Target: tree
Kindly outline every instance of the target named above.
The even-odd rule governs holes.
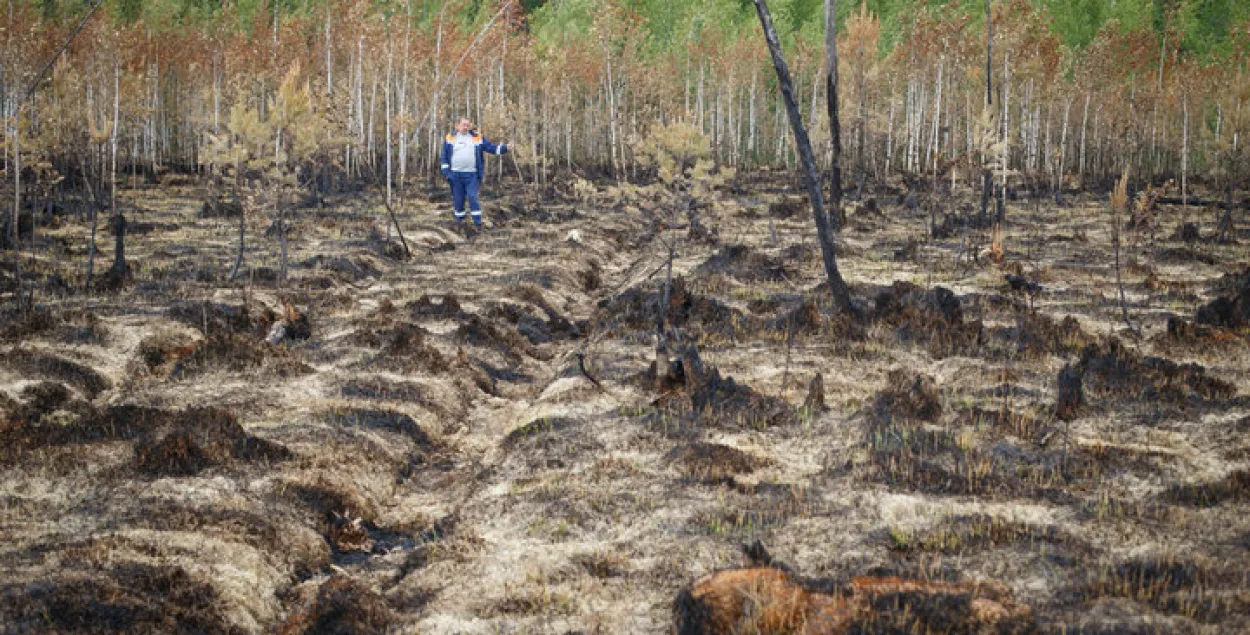
[[[986,114],[981,121],[989,124],[996,120],[993,116],[992,63],[993,38],[992,27],[991,0],[986,0],[985,5],[986,34],[985,99],[984,109]],[[983,171],[983,178],[980,209],[982,222],[985,223],[988,217],[988,206],[992,185],[992,170],[987,166],[984,151],[982,155]],[[993,128],[988,125],[984,128]]]
[[[835,249],[824,207],[823,194],[810,143],[796,102],[788,68],[765,0],[754,0],[757,11],[778,78],[786,109],[804,168],[826,275],[835,303],[845,313],[852,314],[856,312],[847,286],[838,269]]]
[[[841,166],[842,143],[838,107],[838,58],[836,28],[836,0],[825,0],[825,59],[826,69],[825,78],[827,110],[830,128],[832,155],[830,171],[831,181],[830,194],[833,231],[838,232],[841,228],[842,181]]]

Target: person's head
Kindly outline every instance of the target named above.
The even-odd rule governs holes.
[[[460,117],[457,121],[455,128],[456,132],[462,134],[467,133],[473,129],[472,123],[468,117]]]

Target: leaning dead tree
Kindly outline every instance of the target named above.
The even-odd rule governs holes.
[[[805,172],[824,266],[833,297],[840,310],[849,313],[855,312],[849,290],[838,269],[836,258],[836,249],[833,242],[825,209],[822,189],[808,135],[802,121],[786,61],[765,0],[754,0],[774,66],[778,77],[780,88]],[[836,95],[836,74],[829,79],[834,84],[828,89]],[[836,110],[831,110],[831,114],[836,130]]]

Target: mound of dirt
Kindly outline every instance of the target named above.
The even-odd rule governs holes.
[[[391,340],[382,351],[367,363],[371,366],[378,366],[406,373],[419,373],[438,374],[446,372],[451,368],[451,362],[437,349],[425,342],[425,330],[413,325],[401,325],[391,334]]]
[[[83,364],[54,354],[32,349],[18,347],[0,355],[0,364],[29,377],[36,377],[65,382],[81,390],[88,399],[93,399],[102,392],[112,387],[112,382],[102,374]]]
[[[793,280],[798,276],[798,263],[756,252],[748,246],[738,244],[723,247],[694,270],[695,275],[723,274],[744,282]]]
[[[409,416],[395,411],[378,409],[360,409],[354,408],[334,411],[332,419],[338,425],[375,430],[383,430],[405,436],[422,448],[432,448],[432,441],[423,429]]]
[[[508,291],[508,295],[516,299],[533,305],[539,309],[545,317],[546,321],[545,327],[553,339],[561,340],[566,339],[575,339],[582,336],[585,324],[575,323],[569,320],[547,301],[542,291],[536,286],[532,284],[520,284]]]
[[[457,296],[453,293],[449,293],[442,296],[440,302],[435,302],[433,298],[427,294],[414,301],[409,301],[404,308],[416,319],[433,317],[451,319],[458,318],[464,313]]]
[[[734,476],[752,473],[756,469],[768,464],[767,461],[732,447],[716,443],[697,442],[675,446],[665,458],[677,466],[678,470],[685,476],[697,481],[711,483],[732,482]]]
[[[677,277],[672,282],[666,314],[667,325],[700,335],[717,335],[725,337],[733,337],[745,317],[741,312],[714,299],[691,291],[683,278]],[[604,331],[610,335],[627,336],[642,331],[654,331],[657,318],[663,299],[661,285],[649,285],[633,287],[614,297],[600,302],[594,325],[594,331]]]
[[[1217,506],[1227,501],[1243,501],[1250,500],[1250,470],[1242,469],[1231,472],[1224,478],[1211,482],[1173,486],[1163,494],[1163,499],[1168,502],[1188,505],[1201,508]]]
[[[1232,277],[1224,286],[1231,287],[1228,295],[1221,296],[1196,310],[1194,321],[1198,323],[1238,331],[1250,331],[1250,266],[1242,272]]]
[[[134,445],[136,469],[141,473],[153,476],[192,476],[207,468],[224,466],[234,461],[274,461],[290,459],[292,455],[284,446],[248,435],[231,412],[215,408],[194,408],[179,413],[167,412],[158,425],[147,428]]]
[[[317,255],[303,262],[301,266],[314,270],[319,270],[329,272],[341,279],[353,282],[369,278],[377,278],[382,272],[370,257],[360,255],[351,257],[340,256],[334,257],[323,255]]]
[[[207,335],[215,333],[255,333],[259,336],[263,336],[258,323],[260,315],[245,304],[237,306],[223,303],[192,301],[173,301],[167,312],[169,318],[200,330]]]
[[[718,369],[702,363],[696,346],[692,344],[687,346],[678,359],[670,361],[669,375],[657,383],[670,389],[654,403],[665,417],[711,425],[726,425],[759,429],[770,427],[791,425],[798,421],[797,410],[783,399],[762,394],[748,386],[739,384],[731,377],[722,377]],[[657,386],[655,363],[641,376],[647,386]]]
[[[68,344],[101,344],[107,342],[109,331],[94,312],[76,309],[56,310],[38,306],[31,310],[19,313],[9,308],[0,312],[0,341],[18,341],[27,340],[40,335],[50,335],[60,342]]]
[[[932,377],[920,374],[913,374],[897,369],[890,371],[887,380],[887,385],[877,396],[871,408],[871,415],[874,420],[885,423],[897,420],[905,420],[935,421],[942,415],[943,405],[941,396]]]
[[[528,307],[508,302],[494,302],[490,303],[487,315],[492,320],[512,326],[532,344],[537,345],[560,340],[574,339],[582,336],[582,328],[566,318],[546,301],[539,290],[532,285],[521,285],[509,291],[510,296],[534,306],[544,314],[545,318],[536,314]]]
[[[195,352],[198,344],[191,338],[181,334],[165,332],[158,332],[143,339],[138,346],[137,355],[131,370],[135,372],[143,372],[167,375],[178,362]]]
[[[315,521],[332,522],[336,515],[362,519],[367,522],[372,522],[378,516],[378,503],[362,492],[353,483],[338,484],[332,475],[317,475],[312,480],[302,479],[283,480],[277,487],[279,496],[306,507]]]
[[[168,412],[159,409],[130,405],[110,406],[104,411],[87,410],[79,419],[65,425],[57,421],[45,422],[35,419],[12,418],[7,425],[0,426],[0,459],[18,455],[24,451],[44,447],[101,441],[133,439],[152,427],[160,425],[168,419]],[[62,404],[60,391],[53,388],[42,405],[47,408],[60,408]],[[34,412],[19,409],[18,414]]]
[[[393,619],[391,609],[380,594],[351,577],[335,574],[319,587],[314,598],[291,614],[277,629],[278,635],[300,635],[316,633],[385,633]]]
[[[510,460],[524,464],[528,470],[553,469],[565,469],[579,457],[593,456],[602,452],[603,445],[587,431],[584,421],[570,417],[552,416],[535,419],[510,431],[499,445],[509,453]]]
[[[941,287],[926,290],[908,282],[899,281],[876,295],[871,316],[872,321],[892,327],[896,338],[900,341],[927,345],[931,354],[940,357],[955,355],[972,355],[979,349],[982,342],[982,325],[980,321],[965,322],[958,297],[948,289]]]
[[[1168,316],[1165,334],[1157,337],[1155,341],[1160,344],[1189,346],[1200,350],[1233,346],[1244,347],[1250,343],[1246,339],[1232,331],[1217,327],[1204,326],[1176,316]]]
[[[1070,592],[1072,596],[1088,602],[1110,597],[1126,598],[1146,605],[1163,614],[1181,615],[1206,623],[1220,622],[1232,616],[1245,616],[1250,608],[1250,603],[1241,592],[1247,582],[1245,572],[1206,564],[1199,561],[1178,559],[1172,556],[1134,559],[1122,562],[1088,566],[1084,569],[1082,578]]]
[[[516,330],[501,328],[477,314],[470,314],[467,320],[460,325],[455,332],[454,337],[459,341],[469,345],[498,351],[506,358],[513,361],[519,361],[522,354],[533,356],[537,353],[530,342]]]
[[[509,432],[501,443],[504,448],[513,448],[524,441],[546,435],[559,435],[565,431],[576,428],[582,424],[579,420],[567,417],[542,417],[524,424]]]
[[[1077,320],[1070,315],[1057,322],[1051,317],[1036,312],[1017,316],[1017,325],[1014,333],[1017,353],[1027,356],[1040,356],[1049,354],[1062,355],[1074,355],[1096,340],[1082,328]]]
[[[263,368],[279,377],[288,377],[312,373],[313,369],[301,361],[293,351],[285,347],[254,339],[250,335],[222,334],[213,334],[197,344],[193,350],[174,366],[171,376],[176,379],[184,379],[215,370],[238,372]]]
[[[953,431],[926,423],[939,421],[943,408],[941,396],[930,378],[901,371],[892,371],[886,387],[867,410],[867,424],[864,429],[864,440],[869,452],[863,475],[867,480],[886,484],[901,491],[911,491],[942,495],[994,495],[1038,497],[1051,494],[1046,488],[1022,481],[1012,469],[1012,462],[1001,455],[997,448],[986,449],[973,445]],[[1037,464],[1050,466],[1053,457],[1043,456],[1034,460]]]
[[[426,329],[414,323],[394,323],[392,330],[383,334],[386,341],[384,348],[386,354],[394,356],[408,356],[419,353],[423,354],[428,353],[426,339],[432,334]]]
[[[7,409],[7,417],[0,417],[0,421],[7,421],[15,427],[27,424],[42,423],[50,426],[63,423],[60,421],[44,421],[44,417],[60,411],[68,412],[71,418],[78,420],[94,415],[94,410],[90,404],[80,399],[63,383],[48,381],[42,381],[25,386],[21,392],[22,403],[12,403]]]
[[[536,345],[550,343],[556,336],[548,322],[517,305],[509,303],[493,303],[488,312],[488,316],[494,320],[513,325],[517,331],[532,344]]]
[[[1190,403],[1231,398],[1237,392],[1231,384],[1208,375],[1205,367],[1195,363],[1180,364],[1168,359],[1156,357],[1144,357],[1126,348],[1117,340],[1113,338],[1102,344],[1090,344],[1084,350],[1077,368],[1082,378],[1085,395],[1125,397],[1137,400],[1160,401],[1176,404]]]
[[[221,611],[218,594],[212,585],[198,579],[181,566],[163,566],[134,562],[115,564],[101,562],[37,584],[5,584],[0,587],[0,620],[17,632],[96,632],[141,633],[209,632],[224,633],[238,632]]]

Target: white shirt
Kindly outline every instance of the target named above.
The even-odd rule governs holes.
[[[457,133],[453,147],[451,161],[451,170],[454,172],[477,172],[476,155],[476,150],[473,136],[467,133]]]

